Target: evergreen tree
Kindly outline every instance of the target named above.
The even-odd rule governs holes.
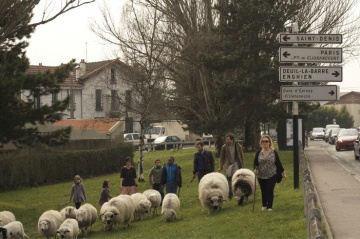
[[[61,5],[61,9],[52,16],[39,22],[31,23],[33,9],[40,2],[37,0],[27,0],[23,1],[5,0],[0,2],[0,113],[0,146],[10,142],[18,146],[27,145],[33,145],[40,142],[50,145],[62,144],[68,140],[71,128],[67,128],[50,132],[39,132],[38,125],[55,122],[61,119],[61,112],[65,110],[68,104],[68,99],[54,103],[50,106],[46,105],[39,107],[34,107],[35,98],[59,92],[59,85],[65,78],[69,77],[69,72],[74,69],[74,60],[59,67],[53,72],[40,73],[35,75],[25,74],[29,66],[29,61],[26,55],[27,39],[31,36],[36,26],[51,21],[63,13],[80,6],[89,2],[71,0]],[[27,98],[22,100],[21,96]]]

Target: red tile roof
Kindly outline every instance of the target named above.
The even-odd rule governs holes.
[[[44,66],[40,63],[39,65],[30,65],[28,69],[27,69],[25,73],[27,74],[31,74],[44,73],[48,71],[49,71],[52,73],[54,72],[57,67],[58,66]],[[71,72],[70,73],[70,77],[65,79],[64,80],[60,85],[62,87],[70,87],[71,85],[76,88],[82,87],[82,85],[76,80],[75,71]],[[71,81],[72,79],[72,83]]]
[[[85,80],[99,73],[106,68],[114,64],[117,64],[129,70],[131,69],[131,67],[118,59],[114,59],[112,60],[103,61],[97,62],[93,62],[85,63],[86,65],[86,70],[85,74],[79,77],[80,79]]]
[[[82,120],[75,119],[71,119],[69,120],[61,120],[54,123],[53,125],[58,126],[71,126],[76,129],[85,130],[95,130],[98,132],[110,132],[113,127],[120,123],[120,121],[119,120],[111,119],[80,119]]]
[[[360,104],[360,92],[351,91],[343,95],[341,95],[339,100],[335,102],[338,104]],[[334,103],[334,101],[330,101],[325,104],[326,105],[333,105]]]

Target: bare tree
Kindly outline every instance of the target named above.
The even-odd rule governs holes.
[[[121,27],[117,25],[107,6],[102,9],[103,19],[101,23],[92,20],[90,26],[92,31],[102,39],[108,42],[119,46],[126,63],[131,66],[126,71],[121,80],[125,83],[126,92],[118,92],[117,99],[120,110],[127,118],[131,116],[140,124],[141,132],[140,156],[139,165],[139,180],[143,181],[144,179],[142,164],[143,160],[142,150],[144,145],[145,126],[153,119],[157,119],[164,114],[165,105],[163,88],[167,87],[165,68],[159,62],[163,63],[172,61],[173,56],[166,51],[167,49],[163,42],[167,37],[161,23],[162,15],[156,9],[141,7],[138,1],[132,0],[124,7]]]
[[[1,21],[0,34],[0,44],[15,35],[15,33],[21,28],[23,31],[24,26],[20,23],[32,18],[33,16],[33,9],[39,4],[40,0],[2,0],[0,3],[0,16]],[[91,3],[96,0],[51,0],[45,3],[42,18],[38,21],[26,25],[28,29],[33,29],[39,25],[45,24],[53,20],[59,16],[71,10],[79,7],[85,4]]]

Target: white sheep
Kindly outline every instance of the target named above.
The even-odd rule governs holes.
[[[94,206],[89,203],[86,203],[83,205],[77,210],[76,215],[76,220],[78,221],[79,227],[82,233],[86,236],[88,232],[88,229],[89,227],[91,232],[92,225],[96,222],[97,216],[97,210]]]
[[[18,238],[22,238],[22,239],[26,238],[29,239],[29,237],[25,234],[23,226],[21,222],[19,221],[12,221],[14,222],[9,222],[9,223],[1,227],[0,226],[0,231],[2,234],[3,238],[13,239]]]
[[[151,206],[151,202],[148,200],[146,196],[141,193],[135,193],[130,196],[132,199],[134,203],[135,207],[135,215],[137,215],[141,221],[145,218],[144,217],[145,213],[149,214]]]
[[[133,202],[131,198],[129,197],[118,196],[111,199],[107,202],[103,204],[100,210],[100,215],[99,215],[101,219],[104,224],[104,230],[116,230],[118,224],[124,224],[125,228],[129,227],[131,222],[132,222],[134,213],[135,211],[135,207]]]
[[[238,201],[239,205],[241,205],[242,204],[244,199],[248,200],[248,197],[253,194],[254,194],[255,188],[255,175],[253,171],[249,169],[241,168],[234,173],[232,179],[232,189],[234,196]]]
[[[179,213],[180,205],[180,201],[177,195],[173,193],[169,193],[165,195],[162,205],[162,209],[161,213],[165,218],[166,222],[172,221],[176,220],[177,216],[178,211]]]
[[[77,220],[70,218],[68,218],[61,224],[57,231],[57,234],[59,238],[66,239],[77,239],[78,235],[79,235],[80,231]]]
[[[156,213],[157,215],[157,209],[160,207],[162,199],[161,196],[160,192],[156,190],[152,189],[147,189],[149,190],[145,190],[143,193],[146,197],[151,203],[151,207],[153,210],[153,217]]]
[[[57,230],[61,224],[64,220],[62,216],[59,211],[53,210],[48,210],[43,213],[40,217],[38,221],[38,231],[40,235],[46,238],[55,237],[57,232]]]
[[[60,212],[64,219],[64,220],[68,218],[71,218],[76,219],[76,215],[77,209],[75,207],[71,206],[66,206],[68,207],[63,208]]]
[[[9,211],[1,211],[0,214],[0,226],[3,226],[11,222],[16,220],[16,219],[13,213]]]
[[[226,197],[228,196],[229,191],[229,187],[228,182],[226,178],[223,174],[216,172],[211,173],[207,174],[200,180],[198,190],[199,194],[199,198],[202,205],[203,206],[208,209],[208,213],[211,214],[211,212],[220,210],[222,207]]]

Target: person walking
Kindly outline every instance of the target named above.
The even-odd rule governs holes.
[[[122,167],[120,175],[120,188],[121,194],[124,194],[131,195],[137,192],[138,192],[137,178],[136,171],[135,167],[132,166],[132,159],[131,157],[127,157],[125,160],[125,166]]]
[[[201,178],[208,173],[213,172],[214,172],[214,159],[212,153],[212,152],[206,150],[204,146],[204,141],[200,141],[196,143],[196,145],[197,151],[194,156],[193,167],[193,178],[195,178],[197,174],[198,178],[199,183],[201,179]]]
[[[148,179],[149,179],[149,183],[152,187],[152,189],[159,191],[163,200],[164,197],[164,193],[163,191],[164,185],[161,184],[161,177],[162,167],[160,158],[155,160],[155,165],[150,171]]]
[[[102,191],[100,195],[99,202],[100,206],[102,206],[105,202],[109,202],[107,201],[112,198],[112,195],[111,197],[109,189],[110,185],[110,181],[108,180],[104,180],[103,182]]]
[[[262,201],[262,210],[272,211],[274,195],[274,189],[276,184],[277,178],[277,171],[281,172],[284,180],[286,179],[286,174],[284,169],[281,163],[278,153],[274,150],[274,146],[271,137],[268,135],[262,135],[260,141],[260,145],[261,149],[255,154],[254,163],[254,172],[258,179],[261,191]]]
[[[79,175],[75,175],[74,178],[74,182],[71,189],[70,197],[69,202],[71,202],[71,201],[75,204],[75,208],[78,209],[80,208],[81,203],[86,201],[86,195],[84,186],[82,182],[82,178]]]
[[[166,193],[173,193],[177,194],[177,189],[182,187],[182,182],[181,167],[174,162],[175,158],[171,155],[168,159],[168,161],[164,166],[161,173],[161,184],[165,185],[166,191]]]
[[[229,186],[229,192],[228,199],[231,200],[233,196],[232,187],[232,177],[236,170],[240,169],[245,167],[244,155],[242,147],[239,143],[235,143],[235,138],[233,134],[229,132],[226,136],[226,142],[222,147],[220,153],[220,160],[218,172],[221,172],[225,167],[225,171]],[[244,198],[240,198],[238,202],[239,206],[243,202]]]

